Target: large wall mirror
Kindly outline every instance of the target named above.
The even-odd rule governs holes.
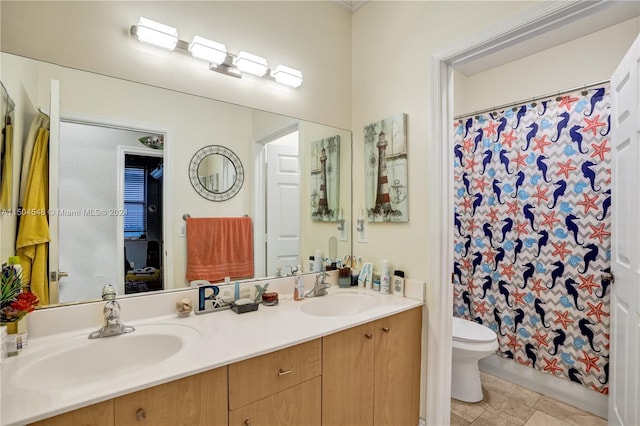
[[[51,256],[58,256],[58,266],[50,266],[50,271],[67,273],[59,281],[59,293],[50,303],[74,303],[99,299],[102,285],[115,282],[121,295],[126,294],[127,272],[152,277],[134,293],[187,288],[185,217],[250,217],[254,228],[255,279],[287,273],[299,263],[308,272],[308,258],[317,251],[343,259],[352,253],[351,232],[341,233],[336,222],[313,221],[312,148],[314,143],[338,136],[340,142],[338,207],[345,223],[351,224],[351,132],[346,130],[207,98],[64,67],[2,52],[2,81],[15,98],[15,153],[22,153],[22,143],[38,110],[49,111],[51,79],[59,81],[60,119],[59,151],[51,155],[50,169],[60,172],[58,192],[49,204],[58,210],[48,218],[51,222],[60,220],[58,235],[52,234]],[[237,189],[233,197],[214,203],[193,190],[188,171],[195,153],[212,145],[220,145],[233,152],[243,167],[243,183],[238,186],[238,170],[232,161],[226,165],[214,164],[201,166],[219,171],[202,170],[203,181],[197,181],[208,193],[215,194],[222,189]],[[14,253],[18,216],[0,216],[1,258],[5,260]],[[147,200],[126,199],[125,170],[134,186],[136,176],[144,176]],[[137,202],[142,212],[138,224],[119,213],[134,208]],[[14,155],[14,179],[20,180],[21,155]]]

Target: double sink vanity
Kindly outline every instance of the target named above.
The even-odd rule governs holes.
[[[122,299],[123,322],[136,327],[134,332],[106,338],[87,339],[97,324],[81,330],[76,329],[31,339],[29,348],[2,364],[2,425],[40,424],[53,425],[89,424],[96,425],[274,425],[417,425],[419,413],[421,338],[423,302],[421,298],[400,298],[363,289],[341,289],[334,285],[326,296],[296,301],[288,294],[281,295],[278,306],[260,306],[256,312],[237,314],[229,310],[183,318],[169,314],[128,322],[126,310],[135,308]],[[172,293],[176,301],[186,293]],[[169,293],[162,296],[163,303],[168,303]]]

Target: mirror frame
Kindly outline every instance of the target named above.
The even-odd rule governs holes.
[[[228,200],[234,197],[240,190],[244,182],[244,170],[240,159],[232,150],[220,145],[209,145],[198,150],[191,159],[189,167],[189,179],[195,191],[204,198],[209,200],[218,202]],[[200,163],[207,157],[215,154],[224,156],[227,159],[234,165],[236,172],[236,177],[232,186],[224,192],[213,192],[204,187],[199,178],[198,171]]]

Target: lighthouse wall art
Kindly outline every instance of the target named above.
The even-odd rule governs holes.
[[[366,214],[369,222],[408,222],[408,184],[407,155],[406,114],[398,114],[393,116],[370,124],[364,127],[365,173],[365,184]]]
[[[314,221],[331,222],[335,222],[340,218],[339,193],[339,155],[340,135],[335,135],[311,143],[311,177],[310,181],[311,185],[311,219]]]

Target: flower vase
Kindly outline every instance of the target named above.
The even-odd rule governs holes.
[[[2,323],[7,327],[6,350],[7,356],[14,356],[27,347],[28,339],[28,331],[27,314],[17,321]]]

